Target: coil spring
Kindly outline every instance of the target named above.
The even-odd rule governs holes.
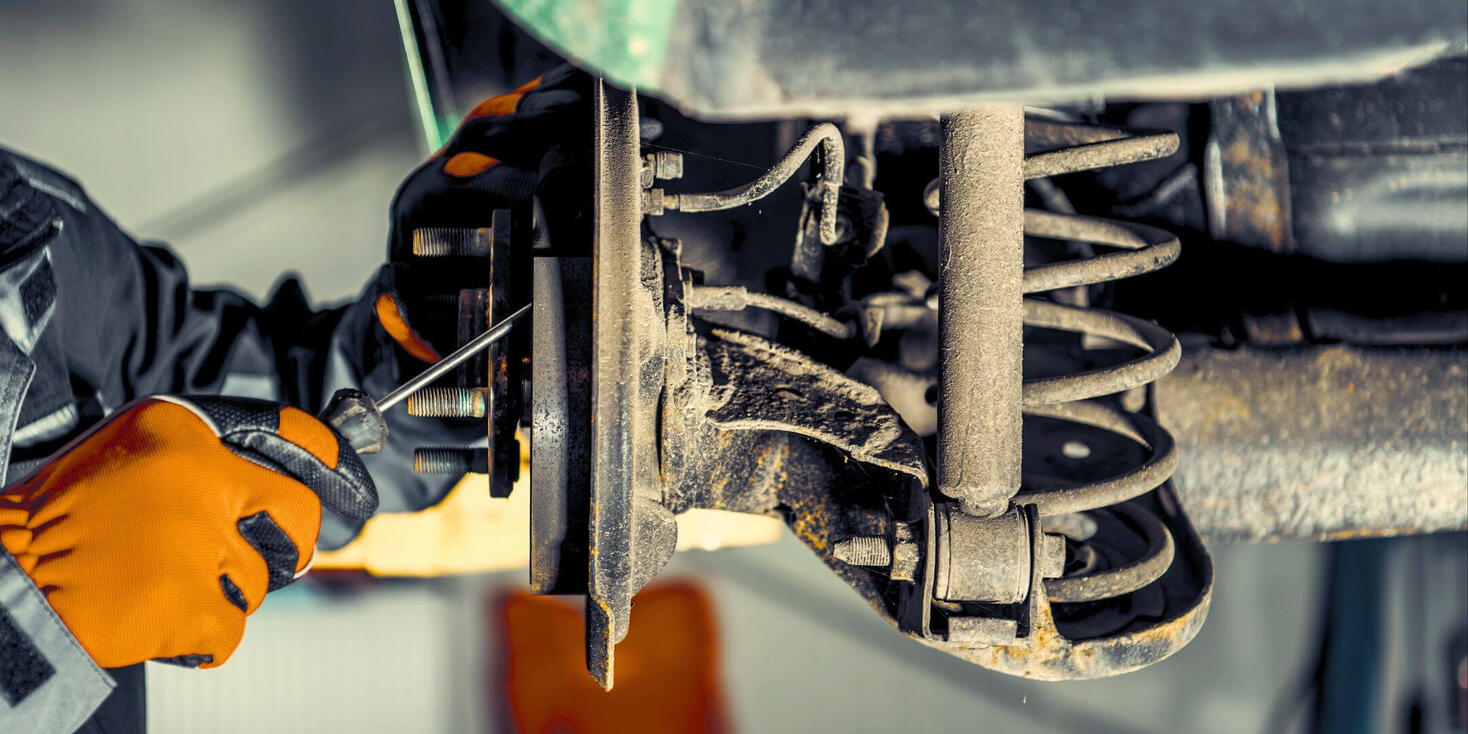
[[[1173,436],[1147,415],[1127,412],[1100,398],[1148,386],[1174,369],[1182,352],[1173,334],[1153,323],[1119,313],[1034,298],[1037,294],[1116,281],[1158,270],[1176,261],[1181,248],[1176,236],[1151,226],[1061,212],[1025,209],[1024,235],[1116,248],[1115,252],[1027,267],[1023,273],[1024,325],[1105,338],[1143,350],[1144,355],[1124,363],[1065,375],[1025,379],[1023,386],[1023,413],[1078,424],[1122,435],[1151,453],[1143,463],[1125,472],[1093,481],[1040,489],[1029,485],[1012,498],[1015,505],[1035,504],[1042,519],[1083,512],[1095,521],[1130,526],[1149,546],[1140,557],[1097,571],[1097,551],[1083,538],[1076,537],[1078,566],[1068,576],[1045,580],[1046,594],[1051,602],[1088,602],[1104,600],[1142,589],[1162,576],[1172,564],[1175,541],[1158,516],[1135,504],[1123,504],[1164,484],[1173,474],[1179,457]],[[1026,146],[1030,151],[1023,162],[1026,180],[1158,159],[1172,154],[1180,144],[1175,132],[1139,133],[1116,128],[1029,118],[1026,122]],[[937,180],[924,192],[929,210],[938,213]]]

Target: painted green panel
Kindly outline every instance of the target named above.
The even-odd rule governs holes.
[[[593,68],[621,85],[655,91],[661,78],[672,24],[678,0],[497,0],[499,6],[530,32],[555,49]]]

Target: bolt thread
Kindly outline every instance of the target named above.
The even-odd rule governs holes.
[[[453,387],[430,387],[420,390],[407,398],[406,403],[407,412],[412,416],[441,418],[483,418],[487,412],[486,397],[483,389]]]
[[[415,229],[412,236],[412,254],[422,257],[470,256],[486,256],[490,254],[493,235],[490,229],[486,228],[471,229],[463,228],[430,227]]]
[[[471,472],[474,461],[474,453],[481,450],[466,448],[419,448],[414,450],[413,469],[416,474],[438,474],[461,475]]]
[[[833,555],[836,559],[851,565],[870,566],[888,566],[891,562],[891,552],[884,537],[875,536],[857,536],[837,541],[833,547]]]

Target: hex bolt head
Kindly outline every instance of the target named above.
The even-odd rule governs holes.
[[[672,198],[665,195],[664,189],[659,188],[652,188],[641,192],[641,207],[643,215],[652,216],[661,216],[667,209],[676,208],[669,205]]]
[[[892,580],[914,582],[920,579],[919,569],[921,565],[921,551],[917,543],[908,541],[900,541],[893,544],[892,549],[892,559],[889,576]]]
[[[406,398],[406,411],[411,415],[421,417],[448,418],[483,418],[487,412],[487,390],[482,388],[442,387],[428,387]]]
[[[874,567],[885,567],[891,564],[892,555],[886,538],[878,536],[855,536],[837,541],[832,548],[833,557],[847,564]]]

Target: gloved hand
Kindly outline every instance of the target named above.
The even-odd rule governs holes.
[[[462,260],[417,258],[412,255],[413,231],[420,228],[488,228],[491,210],[530,202],[532,195],[556,188],[572,149],[589,145],[589,115],[576,113],[586,109],[590,77],[570,67],[562,67],[507,94],[481,102],[466,116],[444,147],[404,179],[393,199],[388,251],[390,265],[375,304],[380,323],[407,353],[423,361],[434,361],[456,347],[456,313],[453,306],[433,305],[431,295],[453,295],[453,287],[485,287],[483,269],[465,268]]]
[[[103,667],[117,667],[154,659],[210,668],[222,664],[239,644],[247,615],[257,609],[267,591],[284,587],[310,565],[324,508],[359,521],[372,513],[378,503],[375,489],[358,456],[332,430],[301,410],[265,401],[234,397],[168,397],[141,398],[116,412],[26,478],[0,493],[0,542],[13,555],[84,649]]]

